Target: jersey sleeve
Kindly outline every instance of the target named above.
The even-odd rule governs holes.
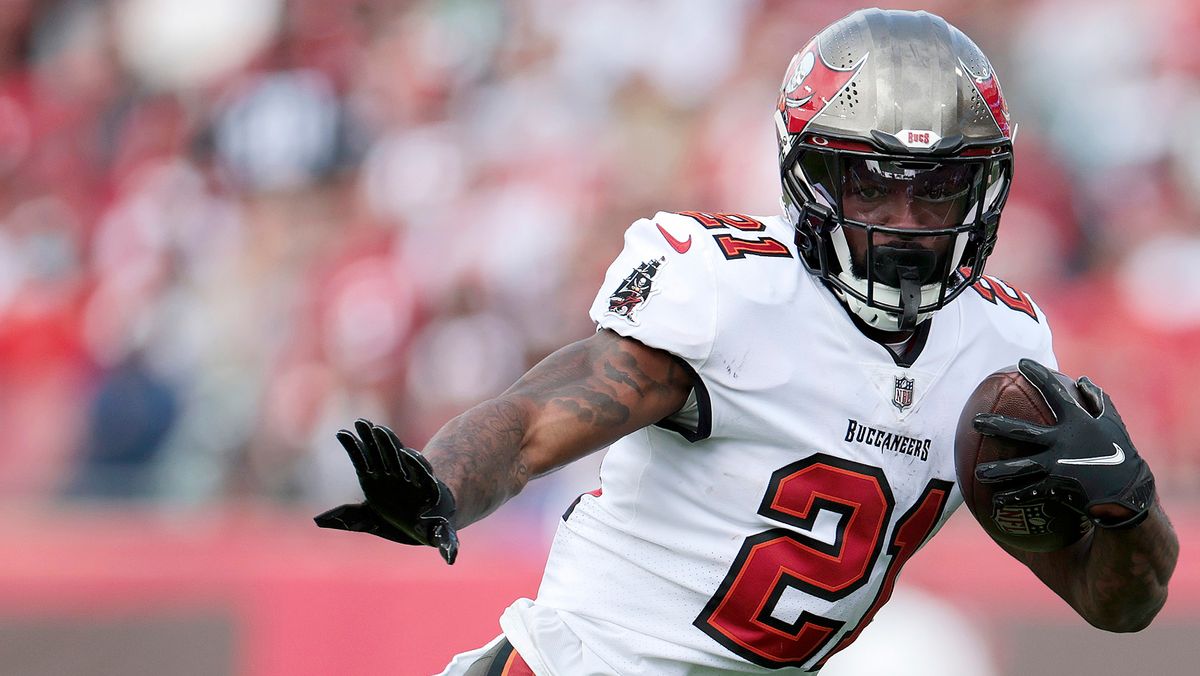
[[[1047,317],[1040,307],[1029,298],[1040,326],[1041,330],[1037,332],[1034,342],[1033,353],[1033,358],[1049,368],[1057,370],[1058,366],[1057,358],[1054,352],[1052,332]]]
[[[711,352],[716,330],[716,315],[719,305],[712,260],[707,247],[712,243],[699,236],[691,219],[661,212],[652,219],[639,219],[625,233],[623,250],[609,267],[602,285],[590,309],[590,315],[599,328],[605,328],[649,346],[675,354],[698,371]]]
[[[1015,365],[1020,358],[1026,357],[1034,359],[1048,367],[1057,370],[1058,364],[1053,348],[1053,337],[1047,316],[1028,294],[1002,279],[985,274],[972,290],[965,291],[963,301],[968,304],[969,320],[974,325],[970,340],[979,341],[981,345],[990,345],[996,356],[1006,363]]]

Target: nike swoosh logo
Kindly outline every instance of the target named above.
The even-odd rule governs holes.
[[[1113,442],[1115,453],[1105,456],[1100,456],[1085,458],[1058,459],[1056,463],[1067,465],[1118,465],[1124,462],[1125,458],[1125,454],[1122,448]]]
[[[690,233],[686,240],[680,240],[675,238],[665,229],[661,225],[656,223],[656,227],[674,250],[681,254],[685,254],[690,248],[692,241]]]

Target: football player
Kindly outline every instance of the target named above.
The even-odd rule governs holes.
[[[458,554],[457,530],[485,517],[535,478],[607,446],[600,487],[572,504],[558,527],[537,599],[518,599],[501,616],[502,634],[487,646],[455,657],[445,674],[680,674],[757,673],[780,668],[811,674],[856,638],[891,594],[901,567],[963,501],[955,482],[953,447],[957,417],[973,388],[991,372],[1016,362],[1056,410],[1079,409],[1046,369],[1057,366],[1045,315],[1019,288],[983,274],[1012,176],[1012,127],[996,74],[969,37],[931,13],[871,9],[853,13],[823,30],[791,60],[776,111],[784,214],[764,217],[697,212],[661,213],[633,224],[591,310],[598,332],[545,358],[507,391],[448,422],[422,451],[405,447],[387,427],[362,420],[340,433],[367,499],[319,515],[320,526],[370,533],[405,544],[434,546],[450,564]],[[1055,497],[1086,510],[1095,527],[1072,547],[1049,553],[1012,552],[1089,622],[1112,632],[1145,628],[1163,604],[1178,542],[1155,496],[1153,479],[1105,393],[1083,378],[1078,385],[1092,410],[1064,416],[1051,428],[990,416],[976,422],[981,432],[1037,443],[1047,449],[1032,460],[979,468],[980,479],[1012,487],[1005,495],[1056,487]]]

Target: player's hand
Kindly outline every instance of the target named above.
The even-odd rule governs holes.
[[[458,538],[453,522],[455,502],[447,486],[433,475],[432,467],[420,452],[404,446],[389,428],[360,418],[354,425],[356,433],[341,429],[336,436],[348,453],[366,498],[363,503],[345,504],[318,515],[314,520],[319,527],[369,533],[401,544],[433,546],[437,548],[448,564],[453,564],[458,550]]]
[[[980,433],[1039,446],[1047,449],[1033,455],[1006,461],[982,463],[975,470],[980,482],[992,484],[1014,483],[1015,489],[994,494],[998,506],[1045,500],[1059,501],[1092,519],[1097,525],[1110,528],[1132,527],[1144,520],[1154,499],[1154,478],[1147,464],[1138,454],[1110,397],[1085,376],[1076,382],[1083,404],[1078,403],[1068,390],[1049,369],[1034,360],[1021,359],[1019,371],[1041,391],[1056,418],[1054,426],[1044,426],[1020,419],[994,414],[978,414],[973,425]]]

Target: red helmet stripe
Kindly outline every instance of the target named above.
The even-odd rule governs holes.
[[[779,97],[778,109],[784,117],[788,134],[800,134],[810,121],[824,109],[856,75],[867,58],[866,53],[849,69],[839,70],[826,63],[820,53],[816,37],[807,46],[793,57]]]
[[[980,80],[971,78],[974,85],[987,105],[992,117],[1002,134],[1007,138],[1011,138],[1008,107],[1001,90],[1000,85],[995,73],[991,71],[986,79]]]

